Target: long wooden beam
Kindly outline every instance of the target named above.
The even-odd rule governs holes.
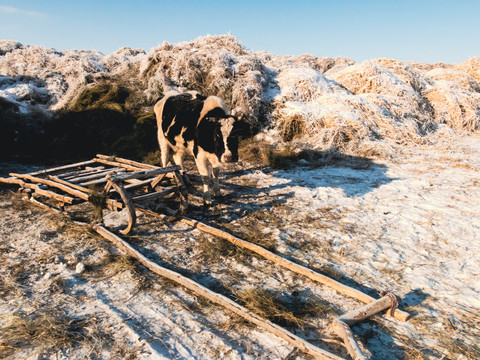
[[[378,300],[373,297],[366,294],[358,290],[343,284],[331,278],[291,261],[271,252],[260,246],[244,240],[222,230],[213,227],[196,220],[190,219],[186,217],[179,217],[178,220],[192,227],[222,238],[237,246],[250,250],[279,265],[292,271],[305,276],[312,280],[330,287],[343,294],[361,301],[368,304]],[[399,320],[405,321],[409,318],[410,314],[406,312],[397,309],[394,313],[394,317]],[[136,206],[139,210],[148,214],[164,220],[168,218],[168,216],[150,211],[139,206]]]
[[[199,295],[204,297],[214,303],[222,306],[245,319],[284,340],[291,345],[312,356],[317,359],[326,359],[341,360],[341,358],[334,354],[320,348],[291,333],[285,329],[261,317],[249,310],[226,297],[213,291],[194,281],[178,273],[160,266],[147,258],[122,239],[102,226],[100,225],[94,225],[93,230],[112,243],[119,249],[129,255],[134,257],[143,265],[153,272],[179,284]]]
[[[13,178],[0,178],[0,182],[18,185],[22,188],[34,190],[38,195],[45,196],[56,200],[64,203],[71,204],[76,200],[69,196],[58,194],[52,191],[42,189],[36,184],[29,183],[25,182],[20,179],[11,177]]]
[[[160,167],[153,165],[143,163],[134,161],[133,160],[125,159],[120,157],[103,155],[101,154],[97,154],[96,157],[97,158],[105,160],[113,161],[118,162],[137,167],[147,169],[156,169],[160,168]]]
[[[72,169],[79,167],[90,165],[96,163],[92,160],[87,161],[79,162],[78,163],[67,165],[52,168],[28,173],[27,175],[35,176],[54,173],[54,172],[59,171],[65,170]]]
[[[337,335],[341,337],[346,348],[353,360],[364,360],[369,359],[361,350],[355,338],[351,329],[351,326],[395,305],[392,302],[392,293],[388,296],[385,296],[362,307],[349,312],[335,319],[332,325],[332,329]]]

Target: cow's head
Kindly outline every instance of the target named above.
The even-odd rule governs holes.
[[[238,140],[239,132],[237,131],[238,119],[234,116],[230,116],[219,119],[220,127],[221,140],[223,144],[223,151],[219,158],[222,163],[230,163],[238,161]]]

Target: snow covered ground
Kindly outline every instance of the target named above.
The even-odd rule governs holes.
[[[268,241],[276,252],[336,277],[340,281],[373,295],[386,288],[401,297],[401,308],[411,313],[413,318],[404,323],[382,315],[353,328],[358,340],[375,359],[474,359],[480,357],[479,297],[480,211],[480,137],[466,135],[455,142],[442,142],[426,147],[402,147],[394,160],[371,160],[349,157],[319,167],[304,161],[290,170],[274,170],[245,163],[237,168],[227,169],[223,182],[226,198],[206,215],[193,206],[189,215],[229,230],[246,238]],[[0,201],[1,222],[0,229],[0,319],[3,330],[14,319],[32,319],[44,314],[78,325],[77,331],[53,343],[33,341],[14,352],[4,332],[0,336],[0,354],[12,358],[61,358],[222,359],[306,359],[280,339],[245,323],[224,309],[212,305],[176,285],[151,275],[96,236],[32,205],[26,205],[8,191],[2,191]],[[309,341],[345,357],[346,353],[328,327],[336,316],[360,306],[358,302],[233,247],[180,223],[166,224],[141,215],[137,232],[127,240],[154,261],[176,270],[218,292],[228,294],[251,288],[264,289],[291,303],[312,299],[325,306],[325,313],[310,314],[303,329],[287,327]],[[107,224],[114,226],[121,220],[122,213],[106,217]],[[12,164],[5,164],[1,170],[4,174]],[[50,351],[57,344],[65,346]]]

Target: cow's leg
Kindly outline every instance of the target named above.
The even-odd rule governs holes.
[[[184,180],[186,186],[191,186],[192,183],[191,182],[186,173],[184,169],[184,152],[182,151],[178,151],[173,155],[173,159],[176,165],[180,166],[181,169],[180,172]]]
[[[165,137],[162,130],[160,128],[158,131],[158,140],[160,148],[161,154],[161,158],[162,166],[165,167],[168,165],[169,153],[169,146]]]
[[[209,206],[212,204],[211,195],[209,189],[210,176],[209,175],[209,168],[208,170],[209,164],[207,158],[204,156],[200,155],[196,157],[195,158],[197,168],[201,176],[203,185],[203,193],[204,205]]]
[[[216,166],[218,167],[213,167],[212,171],[213,173],[213,189],[215,197],[220,197],[221,195],[219,183],[220,166]]]

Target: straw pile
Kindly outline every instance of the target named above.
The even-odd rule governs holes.
[[[107,56],[94,51],[57,51],[37,46],[27,46],[11,41],[0,41],[0,97],[16,106],[20,113],[28,113],[34,106],[51,112],[69,108],[86,89],[98,86],[122,86],[135,96],[135,112],[141,114],[150,111],[155,101],[171,90],[196,90],[206,95],[215,95],[223,98],[228,108],[236,115],[243,116],[257,132],[268,131],[273,142],[291,142],[317,149],[324,149],[333,146],[351,153],[363,152],[365,148],[384,147],[405,143],[425,143],[438,130],[448,128],[453,132],[478,131],[480,124],[480,58],[472,58],[458,65],[406,63],[390,59],[379,59],[357,63],[347,58],[319,58],[312,55],[288,56],[276,56],[270,53],[248,51],[233,35],[217,35],[198,38],[192,41],[175,44],[165,43],[147,53],[140,49],[123,48]]]
[[[166,43],[151,51],[141,65],[141,76],[146,82],[146,96],[153,101],[171,90],[196,90],[203,94],[220,96],[225,102],[226,106],[234,112],[245,116],[250,123],[255,127],[260,123],[265,124],[267,115],[267,104],[263,96],[264,88],[269,80],[270,72],[264,65],[260,58],[253,53],[248,51],[231,34],[199,38],[191,42],[172,44]]]

